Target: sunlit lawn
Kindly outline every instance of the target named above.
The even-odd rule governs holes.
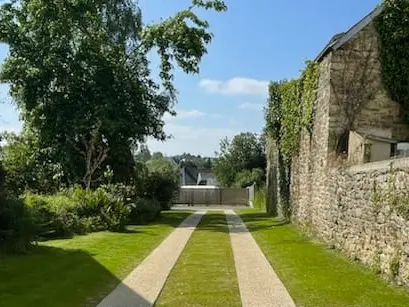
[[[378,307],[386,307],[393,306],[400,307],[409,306],[409,292],[389,285],[374,273],[358,264],[351,261],[336,251],[330,250],[324,246],[313,242],[304,236],[293,225],[282,225],[277,221],[253,210],[240,210],[241,215],[244,221],[282,281],[285,285],[298,306],[311,307]]]
[[[237,282],[234,262],[226,220],[224,213],[210,213],[205,216],[192,236],[166,283],[158,302],[155,306],[164,307],[230,307],[241,306],[240,296]]]

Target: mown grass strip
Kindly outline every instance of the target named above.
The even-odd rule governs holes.
[[[215,212],[205,215],[193,234],[186,247],[170,275],[160,296],[158,301],[155,306],[166,307],[219,307],[230,307],[241,306],[240,296],[237,281],[233,256],[226,219],[224,213],[217,213]]]
[[[100,300],[106,295],[131,271],[176,227],[191,213],[187,212],[165,212],[159,220],[149,225],[128,227],[128,233],[111,233],[105,232],[95,233],[85,236],[78,236],[71,239],[49,241],[42,243],[26,256],[0,256],[0,305],[10,307],[40,306],[45,307],[67,307],[90,306],[95,307]]]
[[[303,235],[292,225],[281,225],[279,221],[267,217],[262,213],[251,210],[238,210],[239,213],[271,264],[295,301],[297,306],[312,307],[396,307],[409,306],[409,292],[389,285],[378,276],[362,266],[349,260],[338,252],[327,248],[323,245],[313,242]]]

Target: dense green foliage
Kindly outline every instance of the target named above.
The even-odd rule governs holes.
[[[165,141],[163,117],[165,113],[175,114],[173,108],[176,101],[176,91],[173,84],[174,69],[178,68],[187,73],[198,73],[200,63],[212,38],[208,22],[198,16],[199,9],[221,12],[228,9],[222,0],[192,0],[190,7],[156,23],[146,25],[142,23],[142,12],[138,2],[128,0],[74,1],[46,0],[16,0],[0,4],[0,42],[8,45],[9,53],[0,69],[0,81],[10,85],[10,93],[20,112],[24,127],[22,134],[4,134],[5,145],[0,159],[5,167],[7,192],[0,191],[0,246],[14,240],[16,247],[30,242],[34,237],[67,236],[101,230],[121,231],[128,222],[145,223],[158,216],[160,210],[168,208],[179,181],[177,169],[159,153],[135,159],[135,149],[149,137]],[[148,53],[157,51],[161,61],[159,78],[151,74]],[[36,230],[28,230],[29,237],[23,234],[30,224],[35,224]],[[17,237],[21,238],[23,243],[18,243]],[[0,170],[2,182],[4,177]]]
[[[406,0],[384,0],[383,4],[384,8],[382,13],[376,18],[375,23],[377,31],[379,35],[381,68],[383,83],[392,99],[402,105],[403,114],[407,122],[409,122],[409,63],[407,59],[409,58],[409,2]]]
[[[276,143],[281,144],[282,134],[282,116],[283,118],[282,110],[283,112],[282,103],[282,99],[280,91],[280,88],[285,80],[280,82],[270,82],[269,87],[269,93],[268,97],[267,106],[264,111],[265,111],[265,121],[266,129],[268,136],[273,138]]]
[[[299,79],[289,80],[285,80],[278,82],[271,82],[269,86],[269,95],[265,112],[266,130],[267,136],[273,139],[270,158],[276,161],[270,161],[272,166],[279,168],[273,172],[278,175],[278,181],[279,193],[278,197],[269,197],[269,199],[279,199],[279,207],[280,214],[288,218],[290,214],[290,197],[291,165],[293,158],[298,155],[301,135],[304,129],[311,134],[312,132],[317,94],[319,75],[318,63],[308,61]],[[274,207],[274,203],[268,205]],[[268,193],[272,192],[268,188]]]
[[[84,189],[80,186],[73,188],[66,188],[52,194],[37,194],[39,190],[33,188],[38,186],[36,181],[31,181],[29,177],[17,180],[19,174],[26,175],[26,173],[19,173],[20,169],[11,168],[6,170],[12,179],[9,183],[16,184],[15,192],[27,191],[21,201],[13,196],[7,196],[5,192],[0,192],[0,248],[15,252],[25,252],[31,241],[43,238],[64,237],[69,237],[75,234],[84,234],[92,232],[105,230],[116,231],[124,231],[126,224],[146,224],[159,216],[161,210],[168,209],[179,184],[178,169],[169,160],[162,158],[149,161],[145,164],[138,164],[138,174],[133,185],[115,184],[106,184],[94,189]],[[6,146],[4,161],[12,161],[9,156],[10,148]],[[33,157],[33,166],[38,161]],[[53,184],[51,188],[56,189],[58,185]],[[19,162],[24,169],[24,163]],[[21,157],[23,161],[28,157]],[[33,174],[36,174],[34,166]]]
[[[8,194],[4,186],[4,171],[1,159],[0,162],[0,251],[13,252],[17,253],[26,252],[29,247],[31,242],[34,238],[34,225],[30,213],[21,201]]]
[[[33,219],[30,212],[21,201],[13,197],[7,195],[4,190],[0,188],[0,252],[2,251],[14,253],[25,253],[29,248],[31,243],[35,236]]]
[[[131,209],[130,204],[120,195],[109,193],[104,188],[99,188],[94,191],[90,190],[86,190],[79,188],[70,189],[51,196],[28,193],[24,198],[27,207],[32,210],[36,223],[39,227],[38,232],[38,236],[45,237],[63,237],[103,230],[122,231],[127,223]]]
[[[163,209],[170,209],[170,203],[174,196],[179,186],[179,168],[175,165],[169,160],[164,158],[159,159],[153,159],[147,162],[148,173],[145,179],[145,191],[143,195],[147,198],[157,200],[162,208]]]
[[[318,63],[307,61],[306,66],[299,79],[290,80],[286,80],[278,82],[271,82],[269,86],[269,96],[265,112],[266,128],[267,132],[275,141],[283,154],[285,159],[290,162],[293,156],[297,155],[299,146],[301,130],[304,128],[311,133],[313,123],[317,93],[319,74]]]
[[[265,180],[265,170],[261,168],[253,168],[252,170],[248,170],[248,169],[242,171],[236,174],[234,186],[239,188],[251,186],[251,185],[256,184],[257,186],[261,186],[264,184]]]
[[[29,189],[34,192],[45,193],[49,193],[56,192],[62,185],[63,175],[60,164],[55,164],[51,162],[52,148],[40,148],[37,136],[34,131],[26,128],[22,133],[18,135],[14,133],[3,133],[3,139],[6,143],[3,147],[3,164],[7,174],[5,183],[8,190],[14,194],[18,195]]]
[[[164,158],[148,161],[147,166],[141,168],[144,178],[138,181],[138,185],[130,186],[119,184],[112,184],[102,185],[98,188],[93,190],[80,187],[69,188],[50,195],[42,195],[29,192],[24,195],[25,206],[30,209],[35,223],[38,227],[37,232],[38,237],[59,237],[70,236],[74,234],[83,234],[96,231],[108,230],[113,231],[123,231],[128,223],[147,223],[157,217],[162,209],[169,209],[171,201],[178,187],[178,169],[170,162]]]
[[[279,93],[281,97],[282,104],[281,105],[282,109],[281,114],[282,114],[281,121],[281,149],[287,161],[291,161],[292,157],[296,155],[298,152],[300,137],[301,117],[300,84],[298,80],[291,80],[289,81],[283,82],[279,88]]]
[[[234,186],[247,186],[257,182],[264,182],[265,178],[266,159],[265,154],[265,146],[263,138],[253,133],[241,133],[241,134],[234,136],[232,140],[223,139],[220,144],[220,151],[214,167],[214,171],[218,181],[221,185],[229,187]]]
[[[300,82],[301,90],[301,123],[302,127],[306,128],[309,133],[312,134],[313,123],[315,111],[315,105],[317,97],[317,93],[319,77],[319,64],[315,62],[311,61],[306,62],[307,65],[301,76]]]
[[[198,73],[201,59],[207,53],[207,45],[213,36],[208,30],[209,24],[195,13],[200,8],[223,11],[227,8],[221,0],[194,0],[190,7],[156,24],[143,25],[141,8],[131,0],[69,1],[20,0],[0,5],[0,41],[8,45],[10,52],[0,72],[0,80],[11,85],[11,94],[19,108],[26,125],[37,134],[40,149],[52,148],[49,161],[60,166],[67,184],[78,183],[86,187],[97,187],[105,167],[110,164],[114,181],[130,182],[133,174],[133,160],[131,150],[138,142],[143,141],[149,136],[162,140],[166,137],[163,131],[163,115],[167,112],[173,114],[173,106],[176,100],[175,90],[173,86],[173,67],[177,66],[187,73]],[[160,83],[156,82],[150,71],[148,57],[150,50],[157,50],[161,58]]]

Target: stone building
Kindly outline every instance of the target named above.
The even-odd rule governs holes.
[[[381,79],[378,38],[373,20],[382,12],[383,7],[379,6],[345,33],[336,34],[315,60],[319,63],[320,74],[312,133],[302,131],[299,154],[293,162],[291,180],[291,211],[292,220],[328,244],[340,249],[353,258],[376,268],[384,274],[392,277],[399,283],[409,284],[409,221],[382,197],[374,204],[374,186],[383,192],[393,180],[397,181],[392,192],[405,195],[409,188],[409,160],[404,159],[396,160],[392,178],[391,174],[390,159],[402,142],[409,140],[409,126],[403,121],[399,104],[390,99]],[[409,213],[409,196],[407,202]]]

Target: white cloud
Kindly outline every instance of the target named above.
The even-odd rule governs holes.
[[[202,117],[206,115],[207,114],[198,110],[188,110],[190,111],[184,110],[180,110],[182,111],[177,111],[177,117],[180,118],[197,118]]]
[[[206,116],[206,113],[202,112],[198,110],[180,110],[175,112],[177,112],[177,113],[176,117],[171,115],[168,113],[167,112],[164,116],[164,120],[167,122],[169,122],[178,119],[194,118],[198,118]]]
[[[264,106],[263,104],[259,103],[244,103],[239,106],[239,109],[247,110],[262,111]]]
[[[159,151],[164,153],[167,155],[171,155],[180,154],[186,152],[194,154],[199,154],[205,156],[214,156],[215,151],[219,150],[219,144],[221,139],[225,137],[232,137],[240,132],[227,128],[209,128],[186,125],[181,125],[173,123],[168,123],[165,127],[165,132],[171,135],[173,137],[165,142],[159,142],[152,139],[149,139],[147,143],[151,151]]]
[[[211,93],[217,93],[229,95],[244,95],[242,94],[251,95],[257,95],[266,96],[269,82],[264,80],[260,80],[248,78],[237,78],[239,77],[224,81],[218,80],[204,79],[199,82],[199,86]]]

